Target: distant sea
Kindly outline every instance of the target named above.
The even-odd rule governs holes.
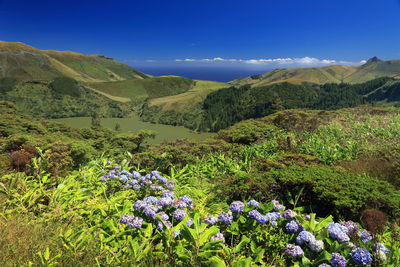
[[[246,77],[258,74],[262,74],[272,70],[273,69],[268,69],[260,71],[250,70],[246,69],[232,68],[227,68],[194,67],[162,67],[158,68],[153,66],[144,66],[140,67],[135,67],[140,71],[145,73],[157,76],[168,75],[173,75],[185,77],[193,79],[208,80],[224,82],[228,82],[240,77]]]

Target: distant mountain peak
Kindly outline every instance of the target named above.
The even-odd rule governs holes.
[[[381,62],[382,60],[375,56],[371,58],[366,62],[366,64],[370,64],[378,62]]]

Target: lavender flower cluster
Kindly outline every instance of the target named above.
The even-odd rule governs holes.
[[[336,239],[341,243],[345,242],[349,242],[350,240],[349,236],[347,235],[348,231],[347,227],[340,224],[331,222],[328,226],[328,230],[329,234],[330,237]]]

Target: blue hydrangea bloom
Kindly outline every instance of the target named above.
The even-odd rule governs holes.
[[[129,220],[135,216],[127,214],[125,215],[123,215],[120,220],[120,224],[126,224],[128,220]]]
[[[308,213],[304,218],[305,220],[310,221],[311,219],[311,217]]]
[[[140,179],[141,178],[141,174],[139,172],[135,171],[133,172],[132,173],[132,178],[136,179]]]
[[[311,251],[318,253],[322,251],[324,248],[324,242],[321,240],[314,240],[316,239],[312,240],[309,244],[309,248],[310,246]]]
[[[121,165],[117,165],[113,166],[114,169],[117,170],[121,168]]]
[[[219,220],[215,217],[213,216],[209,216],[205,218],[204,221],[206,223],[211,226],[216,224],[218,221]]]
[[[150,185],[150,189],[154,191],[159,191],[163,190],[163,187],[159,185],[155,184],[151,184],[153,185]]]
[[[112,165],[114,163],[111,161],[107,161],[106,163],[107,167],[108,165]]]
[[[319,265],[317,266],[319,267],[333,267],[331,265],[324,263]]]
[[[102,176],[101,178],[101,182],[104,182],[102,183],[107,182],[107,177],[106,176]]]
[[[287,244],[285,248],[285,255],[290,256],[296,258],[300,258],[304,256],[304,253],[300,246],[292,245],[294,244]]]
[[[187,208],[187,205],[184,201],[180,200],[174,200],[174,203],[173,201],[172,206],[176,209],[183,209]]]
[[[225,243],[225,239],[222,233],[218,233],[216,234],[210,238],[210,241],[222,241],[220,242]]]
[[[185,218],[187,213],[186,214],[186,210],[180,209],[176,209],[178,210],[175,210],[174,214],[174,218],[180,221],[184,219]]]
[[[141,188],[141,185],[137,184],[133,186],[133,189],[138,190],[142,189]]]
[[[259,223],[262,224],[266,224],[264,223],[268,222],[268,217],[264,215],[260,214],[260,216],[258,216],[254,219]]]
[[[167,182],[167,178],[166,178],[162,176],[158,176],[157,179],[158,181],[164,184],[168,183]]]
[[[122,175],[119,177],[119,181],[123,183],[127,182],[128,181],[128,177],[126,175]]]
[[[257,203],[257,201],[253,199],[248,202],[248,207],[253,207],[260,208],[260,205],[258,201]]]
[[[333,238],[338,240],[341,243],[350,241],[350,239],[348,235],[347,236],[348,229],[344,226],[341,225],[337,223],[330,223],[328,227],[329,236]]]
[[[363,248],[355,248],[350,252],[350,256],[352,257],[354,263],[360,266],[366,266],[371,264],[372,263],[372,259],[370,254],[367,249]]]
[[[176,230],[175,232],[174,230],[174,238],[175,238],[180,235],[180,230]]]
[[[192,199],[188,196],[187,195],[183,195],[185,196],[179,198],[179,200],[180,200],[186,203],[188,207],[189,206],[193,204],[193,203]]]
[[[143,210],[143,212],[146,216],[151,217],[154,219],[156,218],[156,213],[158,209],[156,206],[152,205],[147,205]]]
[[[139,217],[132,217],[134,218],[130,218],[127,222],[128,227],[133,229],[134,228],[140,228],[142,227],[143,219]]]
[[[365,230],[364,231],[360,231],[359,230],[358,235],[361,239],[363,243],[365,243],[371,241],[373,238],[373,236],[369,231]]]
[[[162,222],[160,221],[159,220],[157,224],[157,228],[159,231],[163,231],[164,226]],[[170,221],[166,221],[164,222],[168,229],[170,229],[172,227],[172,223]]]
[[[355,222],[351,221],[345,221],[340,224],[344,226],[348,229],[348,233],[350,234],[353,234],[357,232],[358,230],[358,226]]]
[[[390,251],[391,250],[387,249],[385,245],[381,243],[377,242],[378,243],[373,244],[373,248],[377,251],[383,251],[385,253],[389,253]]]
[[[187,222],[187,227],[191,227],[194,223],[194,219],[193,218],[189,218]]]
[[[218,217],[219,221],[223,222],[223,223],[227,224],[232,222],[233,218],[231,211],[227,212],[228,213],[224,212],[221,212]]]
[[[273,220],[271,222],[270,220],[270,225],[274,227],[278,226],[277,225],[277,222]]]
[[[294,218],[297,214],[296,212],[290,209],[286,210],[285,210],[282,215],[286,220],[290,220],[294,219]]]
[[[155,177],[159,176],[159,172],[155,170],[156,171],[152,171],[150,174],[151,176],[155,176]]]
[[[301,231],[297,237],[296,239],[296,243],[299,245],[308,244],[313,241],[315,240],[315,236],[311,233],[307,231]]]
[[[147,203],[145,201],[141,200],[137,200],[133,205],[133,209],[136,211],[137,210],[139,210],[147,206]]]
[[[158,201],[157,197],[153,196],[147,196],[149,197],[145,197],[143,200],[147,203],[150,204],[155,205],[159,202]]]
[[[331,263],[333,267],[345,267],[346,265],[346,260],[341,254],[337,253],[332,253],[331,256]]]
[[[294,220],[290,221],[286,226],[286,230],[290,233],[295,233],[299,231],[300,229],[300,223]]]
[[[252,210],[248,212],[248,216],[251,218],[255,219],[260,216],[263,215],[257,210]]]
[[[173,180],[171,180],[167,182],[166,185],[167,189],[172,190],[175,188],[175,181]]]
[[[165,207],[169,206],[172,202],[171,198],[167,197],[163,197],[159,199],[158,204],[159,205]]]
[[[129,185],[133,186],[138,184],[138,181],[133,179],[130,179],[129,181]]]
[[[169,216],[164,212],[160,212],[156,214],[156,216],[160,216],[163,221],[167,221],[169,218]]]
[[[278,202],[280,201],[274,200],[270,201],[273,203],[274,209],[276,211],[282,210],[283,209],[283,205]]]
[[[236,201],[232,202],[230,206],[230,210],[235,213],[238,213],[243,211],[245,206],[243,202],[239,201]]]
[[[175,195],[173,191],[167,190],[163,190],[162,193],[162,197],[168,197],[172,199],[176,198],[175,197]]]

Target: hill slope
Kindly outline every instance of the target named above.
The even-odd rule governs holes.
[[[228,83],[237,86],[248,84],[255,87],[285,82],[296,84],[300,84],[306,82],[318,84],[331,83],[359,83],[382,77],[396,77],[400,78],[400,60],[383,61],[375,57],[372,58],[366,63],[360,66],[352,66],[336,65],[324,67],[287,69],[277,69],[267,73],[253,76],[236,79]]]

